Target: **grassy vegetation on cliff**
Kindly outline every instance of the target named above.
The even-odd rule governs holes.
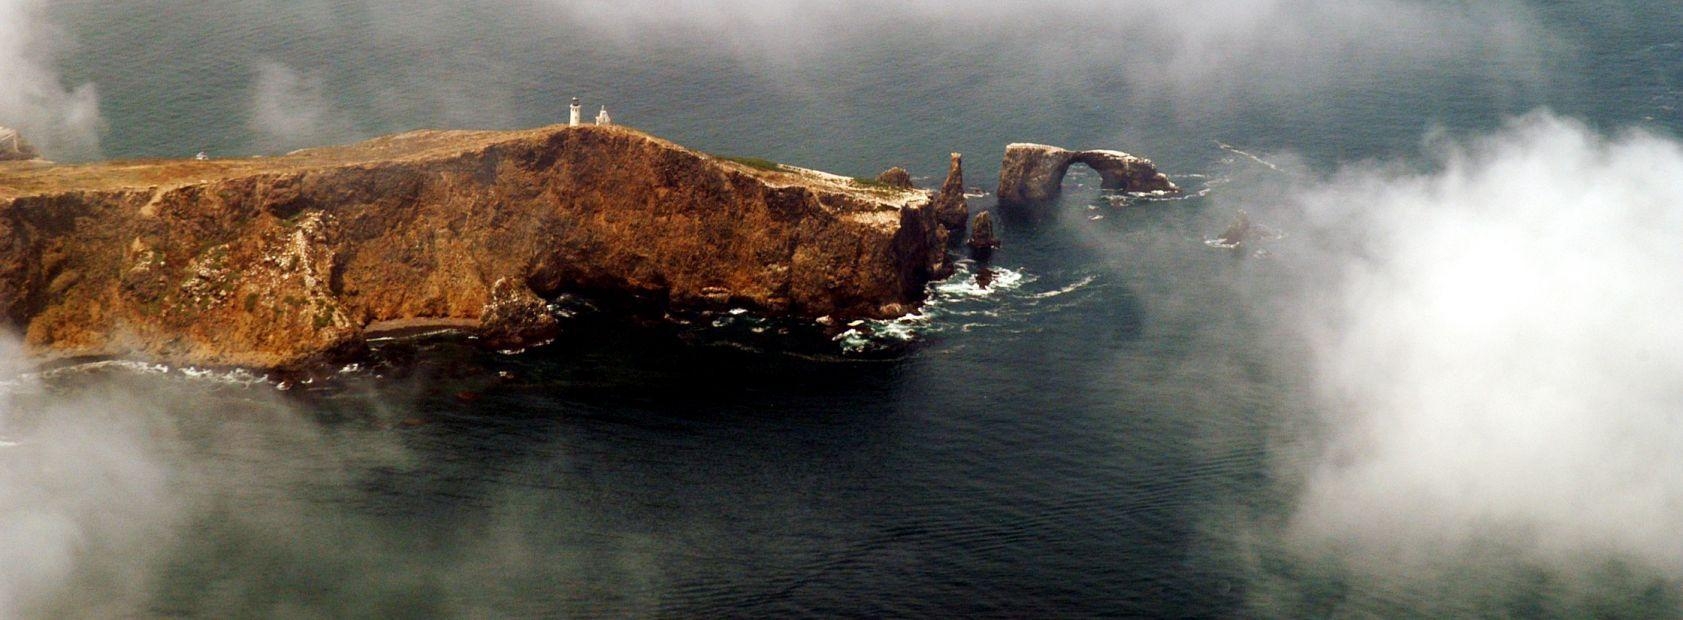
[[[716,158],[741,164],[757,169],[771,171],[779,171],[783,169],[782,164],[762,158],[754,157],[714,155]]]
[[[905,188],[898,187],[888,183],[869,177],[852,177],[853,182],[861,186],[872,189],[891,191],[901,191]]]

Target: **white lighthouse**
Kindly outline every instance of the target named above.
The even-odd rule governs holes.
[[[577,126],[581,124],[581,115],[582,107],[579,98],[575,97],[571,100],[569,123],[570,126]]]

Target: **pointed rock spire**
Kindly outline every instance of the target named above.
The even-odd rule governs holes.
[[[968,218],[968,209],[965,202],[962,166],[962,154],[951,152],[951,161],[948,176],[936,196],[934,202],[937,218],[941,225],[949,231],[962,234]]]

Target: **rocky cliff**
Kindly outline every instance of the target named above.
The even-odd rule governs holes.
[[[1100,173],[1102,189],[1136,192],[1157,192],[1179,193],[1179,188],[1164,175],[1158,172],[1151,160],[1112,150],[1071,151],[1042,144],[1016,143],[1008,145],[1002,163],[997,196],[1002,207],[1035,207],[1055,202],[1061,193],[1061,184],[1071,165],[1078,163],[1087,165]]]
[[[233,160],[112,162],[74,166],[0,162],[0,322],[21,333],[31,351],[48,355],[131,355],[180,363],[287,367],[360,348],[370,327],[432,321],[475,327],[504,345],[554,328],[532,313],[542,299],[568,291],[605,291],[681,308],[728,304],[795,316],[882,317],[904,313],[920,301],[926,281],[949,269],[935,212],[926,193],[866,186],[846,178],[792,167],[718,159],[627,128],[612,126],[554,127],[512,132],[423,131],[275,157]]]

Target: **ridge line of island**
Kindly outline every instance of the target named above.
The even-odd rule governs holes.
[[[845,320],[896,317],[918,310],[928,284],[953,272],[951,254],[969,218],[960,155],[953,152],[947,179],[935,192],[915,189],[904,170],[892,169],[876,179],[857,179],[760,160],[711,156],[624,126],[597,124],[506,131],[420,130],[347,145],[305,149],[277,157],[54,163],[42,161],[11,131],[13,150],[0,156],[0,325],[21,335],[26,353],[38,359],[125,357],[185,365],[297,369],[358,355],[374,330],[429,324],[470,329],[490,348],[516,348],[553,338],[559,327],[546,301],[567,292],[597,292],[672,308],[744,307],[770,315]],[[1000,207],[1034,209],[1053,201],[1067,167],[1080,162],[1099,170],[1106,188],[1148,192],[1179,192],[1148,160],[1114,151],[1067,151],[1043,145],[1013,144],[1007,150],[1000,179]],[[997,247],[987,220],[988,238],[970,242],[977,249]]]

